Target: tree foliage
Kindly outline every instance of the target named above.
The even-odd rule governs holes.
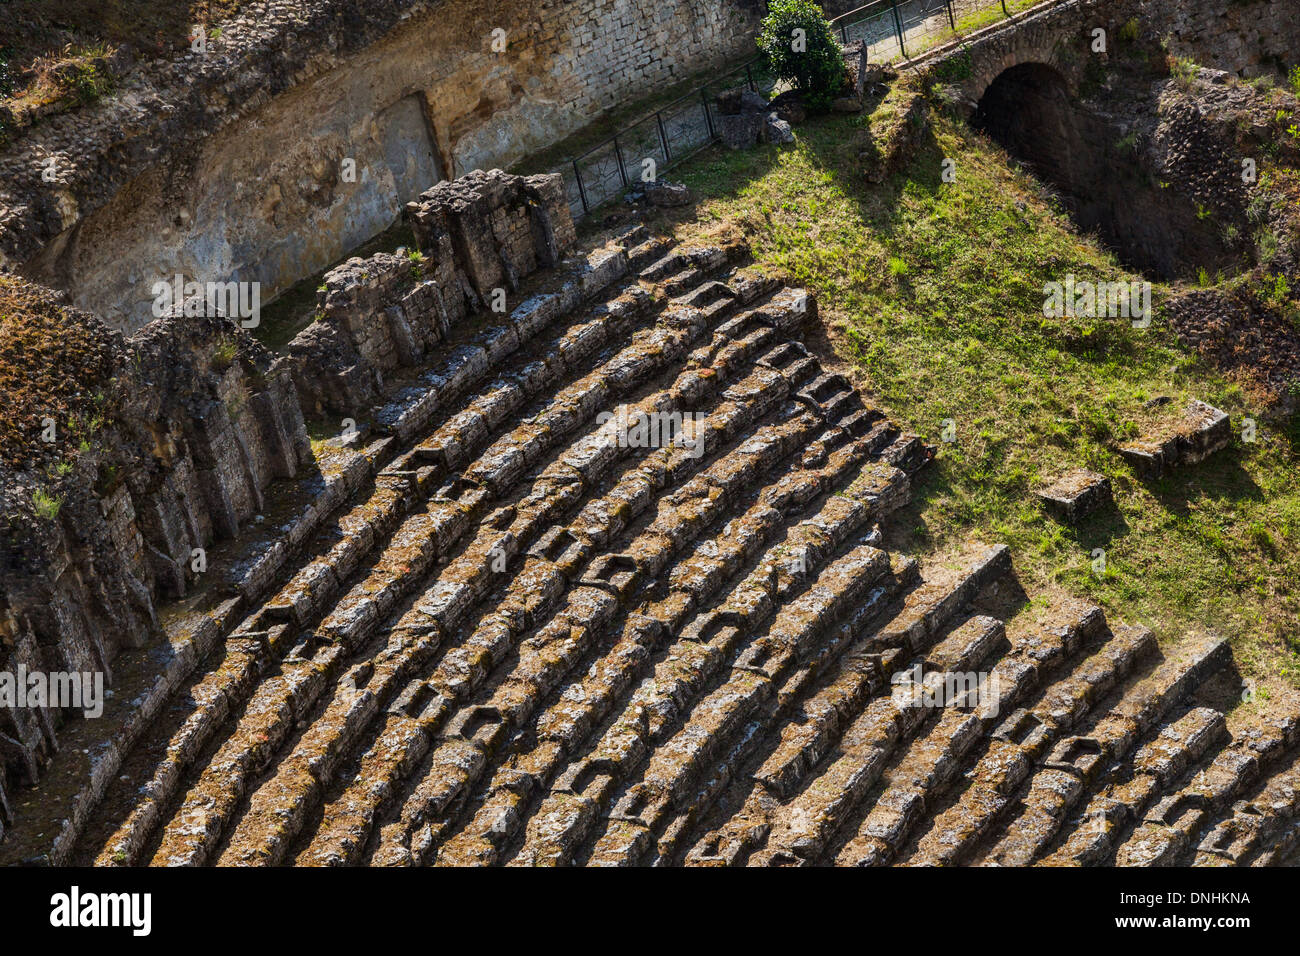
[[[762,24],[757,43],[761,55],[774,75],[792,84],[803,96],[809,106],[825,108],[843,87],[845,69],[843,56],[832,27],[819,5],[811,0],[771,0],[768,14]]]

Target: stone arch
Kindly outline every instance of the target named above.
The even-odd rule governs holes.
[[[1004,69],[986,86],[970,117],[971,126],[984,132],[1038,172],[1041,177],[1070,192],[1077,187],[1073,158],[1082,145],[1078,119],[1073,108],[1074,91],[1065,75],[1051,65],[1031,60]]]
[[[1141,152],[1127,152],[1125,130],[1108,110],[1097,108],[1078,96],[1078,84],[1069,70],[1058,69],[1059,57],[1053,63],[1028,58],[1001,69],[984,87],[970,112],[969,125],[989,136],[1053,189],[1082,231],[1095,233],[1132,268],[1163,279],[1192,274],[1197,267],[1216,268],[1226,257],[1218,231],[1202,220],[1192,199],[1161,189],[1151,177]]]
[[[1036,64],[1050,68],[1060,76],[1071,96],[1077,93],[1091,55],[1087,21],[1081,18],[1076,3],[1064,3],[1022,19],[1000,23],[973,34],[962,44],[940,55],[928,65],[933,71],[951,78],[948,82],[960,91],[960,99],[966,111],[972,112],[991,86],[1007,72],[1028,64]]]
[[[1009,73],[1027,68],[1038,68],[1043,76],[1054,74],[1071,96],[1077,93],[1083,70],[1083,58],[1068,41],[1055,38],[1050,42],[1020,43],[1009,49],[1004,49],[1002,44],[990,42],[971,51],[971,76],[961,85],[970,102],[978,104],[992,86]]]
[[[1123,207],[1120,191],[1134,189],[1137,184],[1117,178],[1110,146],[1119,136],[1104,117],[1082,107],[1076,95],[1077,88],[1057,66],[1038,60],[1026,60],[1001,69],[986,86],[968,117],[971,127],[987,135],[1057,192],[1078,224],[1086,230],[1096,230],[1117,249],[1130,245],[1116,218],[1115,211]]]

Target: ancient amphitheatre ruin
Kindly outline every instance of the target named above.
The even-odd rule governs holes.
[[[203,4],[203,20],[141,6],[131,23],[81,24],[75,2],[18,3],[0,72],[0,669],[16,675],[101,675],[98,709],[0,697],[0,860],[9,865],[184,866],[1271,866],[1300,860],[1300,492],[1296,482],[1300,260],[1300,19],[1289,0],[1085,0],[828,3],[844,86],[818,105],[753,64],[766,2],[271,0]]]

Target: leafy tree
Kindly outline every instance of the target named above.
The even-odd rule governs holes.
[[[819,5],[811,0],[771,0],[768,14],[762,23],[757,46],[767,66],[775,76],[792,84],[802,95],[807,104],[815,108],[826,108],[840,91],[845,80],[845,66],[842,53],[831,26]]]

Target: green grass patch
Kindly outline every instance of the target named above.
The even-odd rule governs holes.
[[[1019,575],[1029,593],[1067,592],[1099,603],[1117,621],[1147,624],[1164,640],[1207,629],[1232,639],[1243,669],[1256,678],[1300,675],[1294,632],[1300,564],[1300,490],[1295,479],[1296,424],[1270,421],[1245,389],[1184,352],[1158,313],[1148,329],[1134,329],[1126,319],[1044,318],[1044,285],[1072,274],[1095,281],[1137,280],[1092,238],[1080,235],[1038,182],[1012,165],[1001,150],[955,121],[936,115],[932,137],[903,174],[877,188],[866,184],[858,157],[864,117],[830,117],[801,127],[797,146],[730,153],[712,149],[678,171],[699,197],[693,220],[667,225],[685,239],[738,231],[748,239],[760,267],[815,290],[830,348],[858,369],[889,416],[941,448],[940,457],[917,478],[913,503],[893,520],[895,544],[919,554],[945,551],[972,539],[1011,545]],[[1161,482],[1142,483],[1113,449],[1116,441],[1136,434],[1144,402],[1169,395],[1178,407],[1197,397],[1228,411],[1239,436],[1244,415],[1260,420],[1256,443],[1243,443]],[[1117,508],[1069,529],[1043,516],[1031,492],[1071,465],[1088,467],[1111,477]],[[1105,549],[1107,572],[1097,577],[1090,556],[1095,548]],[[942,182],[941,163],[956,158],[956,183]],[[956,442],[941,442],[942,421],[956,422]],[[1156,302],[1169,290],[1155,286]]]
[[[61,498],[52,495],[42,489],[37,489],[32,496],[34,510],[38,517],[51,521],[56,519],[61,508],[62,502]]]

